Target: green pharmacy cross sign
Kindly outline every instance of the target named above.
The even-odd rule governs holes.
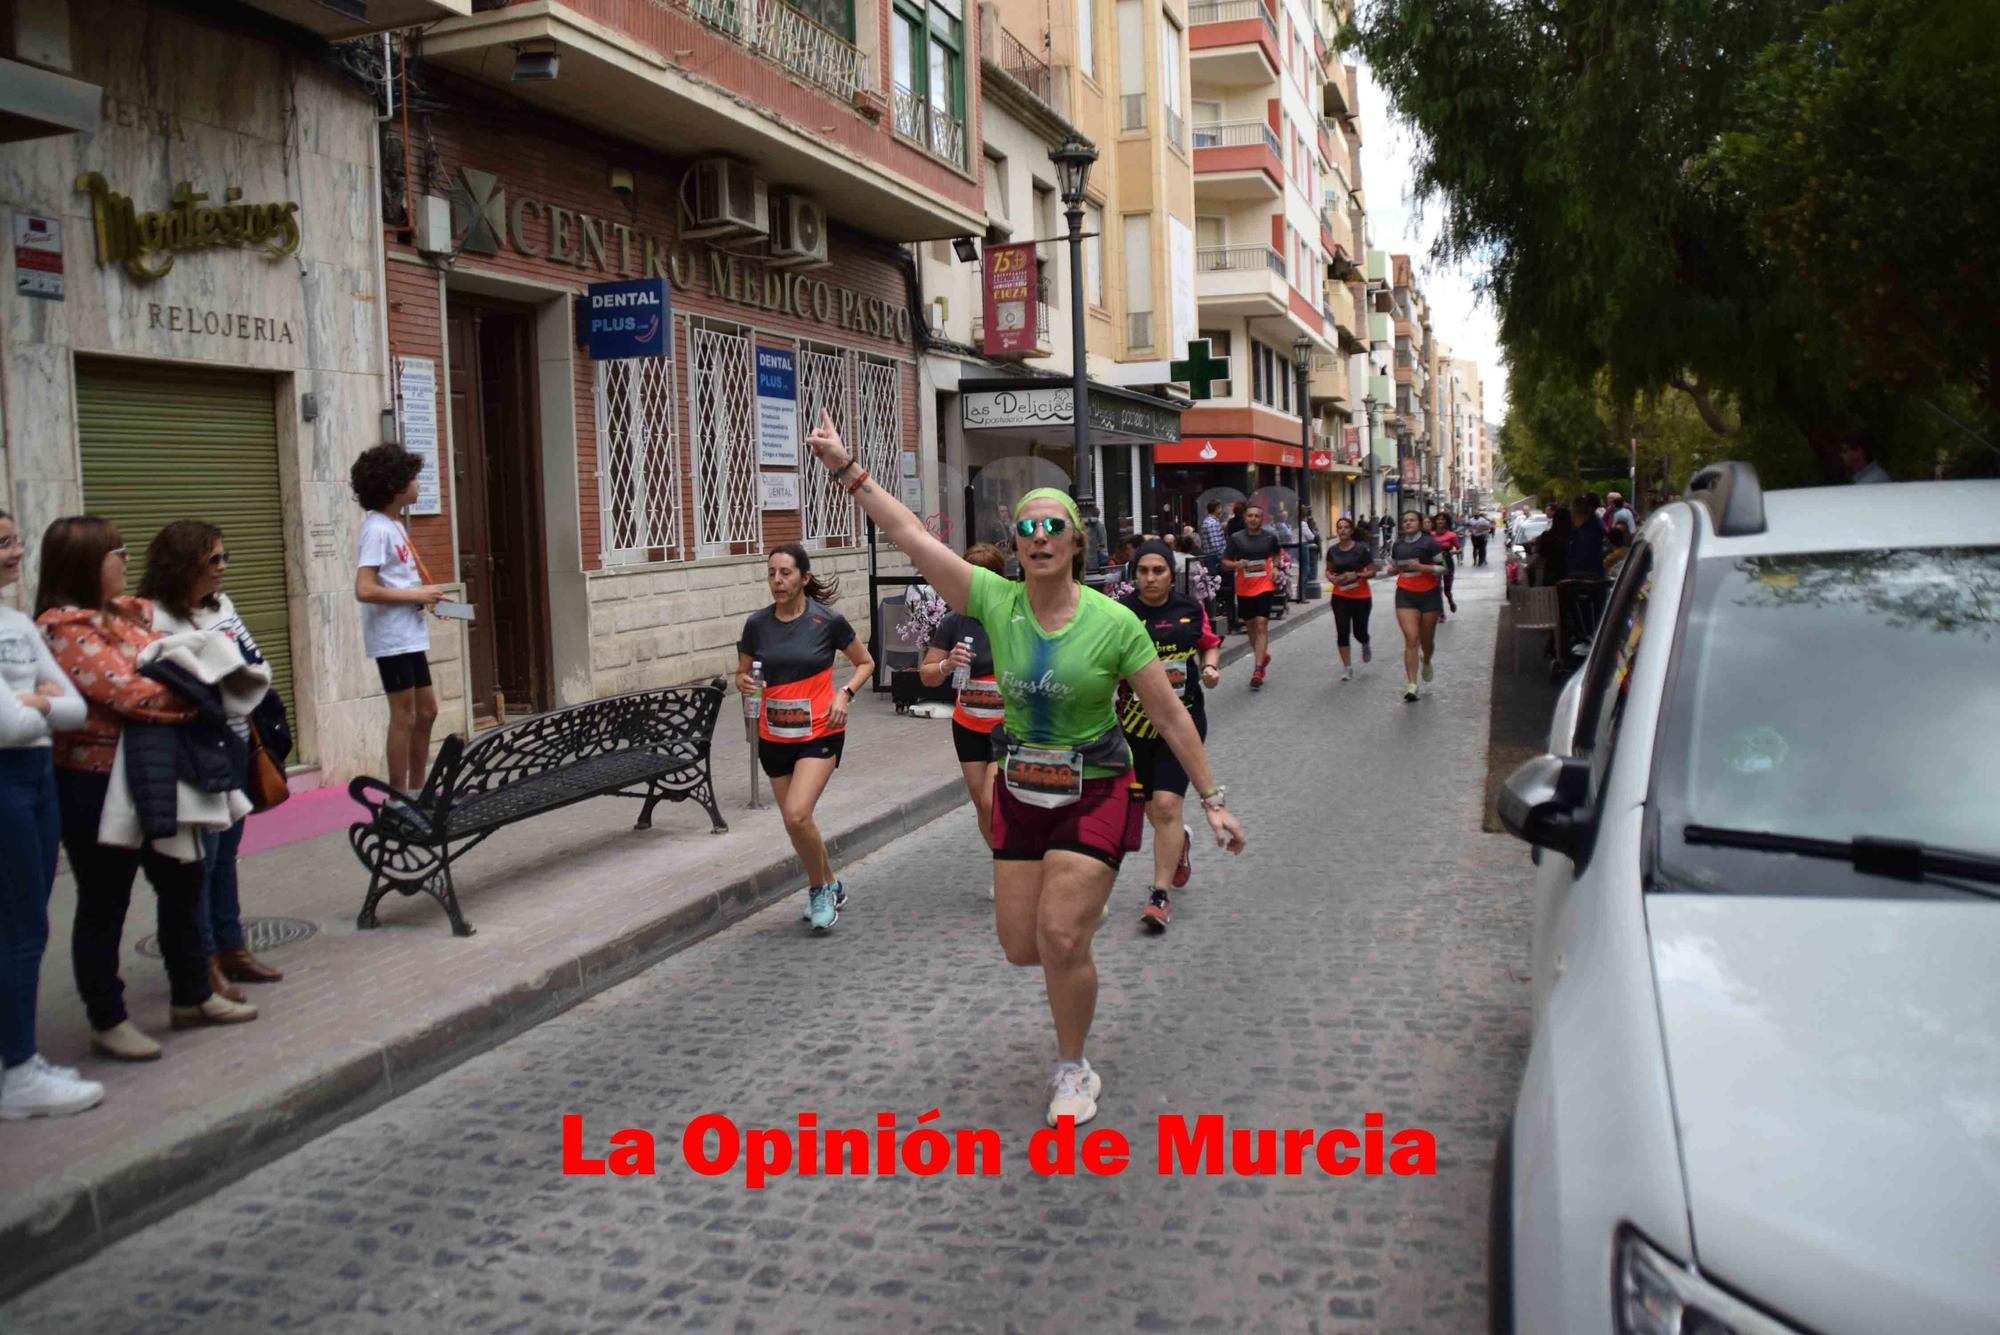
[[[1211,356],[1210,339],[1198,339],[1189,340],[1186,359],[1169,362],[1170,380],[1189,384],[1191,398],[1198,401],[1210,399],[1213,382],[1230,379],[1230,358]]]

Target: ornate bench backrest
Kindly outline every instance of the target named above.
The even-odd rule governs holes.
[[[705,684],[640,690],[555,710],[502,726],[465,744],[457,735],[447,740],[426,789],[441,822],[454,804],[476,794],[495,791],[597,756],[641,750],[660,750],[695,739],[705,746],[712,737],[724,690],[721,678]]]

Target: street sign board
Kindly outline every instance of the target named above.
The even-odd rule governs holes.
[[[1036,351],[1038,270],[1039,262],[1034,242],[985,247],[983,254],[982,311],[983,318],[982,351],[989,356],[1026,354]]]
[[[594,361],[665,355],[670,351],[670,303],[667,280],[658,278],[590,284],[586,289],[585,330],[589,352]]]

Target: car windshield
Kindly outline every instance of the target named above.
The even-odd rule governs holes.
[[[1828,840],[1891,839],[2000,857],[2000,826],[1994,796],[2000,789],[2000,547],[1962,547],[1705,559],[1697,563],[1679,667],[1660,735],[1658,866],[1669,882],[1693,889],[1747,893],[1950,894],[1950,881],[1919,885],[1861,873],[1840,862],[1753,850],[1689,844],[1682,835],[1688,824]]]
[[[1551,521],[1545,517],[1536,517],[1523,521],[1519,529],[1519,540],[1525,543],[1538,537],[1547,530]]]

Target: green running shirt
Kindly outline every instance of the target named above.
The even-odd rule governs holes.
[[[1061,631],[1046,633],[1035,621],[1025,585],[975,566],[966,612],[983,625],[989,639],[1005,713],[1005,726],[1011,738],[1032,746],[1078,750],[1119,727],[1114,702],[1119,681],[1140,671],[1157,656],[1150,636],[1134,612],[1092,589],[1081,587],[1076,613]],[[1087,766],[1085,778],[1114,777],[1123,771]]]

